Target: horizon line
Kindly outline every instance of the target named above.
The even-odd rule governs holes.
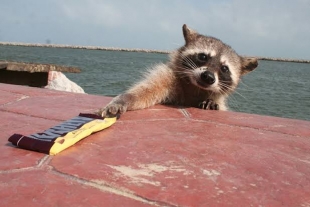
[[[173,51],[161,50],[152,49],[148,49],[132,48],[134,49],[126,48],[111,47],[95,46],[89,46],[77,45],[57,44],[37,43],[31,43],[11,42],[0,42],[0,45],[13,46],[35,47],[40,47],[59,48],[80,49],[96,50],[113,51],[135,52],[155,53],[164,54],[168,54],[172,52]],[[310,60],[302,59],[281,58],[270,57],[252,56],[246,56],[244,57],[253,58],[257,58],[258,60],[275,61],[289,62],[304,63],[310,63]]]

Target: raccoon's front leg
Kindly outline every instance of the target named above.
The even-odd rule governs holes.
[[[202,102],[199,104],[199,108],[206,110],[219,110],[219,105],[212,100],[211,99],[207,99],[207,100]]]
[[[99,115],[104,117],[108,116],[112,116],[126,112],[128,110],[137,110],[147,108],[156,104],[164,103],[168,100],[173,99],[173,91],[175,91],[175,76],[173,72],[167,65],[163,64],[159,64],[151,70],[145,74],[145,78],[140,81],[130,88],[123,94],[116,97],[105,107],[99,110]]]

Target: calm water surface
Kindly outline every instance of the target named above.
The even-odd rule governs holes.
[[[148,67],[160,62],[165,62],[169,57],[165,54],[143,53],[93,50],[75,49],[10,46],[0,46],[0,60],[45,63],[58,64],[62,65],[79,67],[83,72],[79,74],[66,74],[68,78],[80,85],[87,93],[110,96],[114,96],[123,92],[129,86],[140,79],[141,75]],[[259,67],[254,71],[245,76],[239,86],[237,92],[232,95],[229,100],[229,107],[235,111],[267,115],[299,119],[310,120],[310,64],[270,61],[259,61]]]

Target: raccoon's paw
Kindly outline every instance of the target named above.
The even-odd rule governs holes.
[[[99,109],[99,110],[96,114],[103,117],[115,117],[117,115],[125,113],[127,110],[127,106],[122,104],[119,104],[114,103],[110,104],[103,108]]]
[[[213,100],[209,99],[207,99],[207,100],[200,103],[199,106],[200,109],[209,110],[219,110],[219,105],[214,102]]]

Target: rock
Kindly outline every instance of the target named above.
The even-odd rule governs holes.
[[[48,84],[44,88],[62,91],[72,92],[79,93],[85,93],[83,89],[75,83],[68,79],[63,73],[56,71],[49,71],[48,74]]]
[[[0,69],[3,69],[11,71],[27,71],[31,73],[40,72],[56,71],[74,73],[80,73],[81,71],[80,69],[76,67],[72,67],[59,65],[48,64],[34,63],[16,62],[12,62],[0,61]]]
[[[50,64],[32,63],[18,62],[14,62],[0,61],[0,69],[4,69],[8,71],[26,71],[31,73],[38,72],[61,71],[60,72],[80,73],[82,71],[78,68],[74,67],[65,66]]]

